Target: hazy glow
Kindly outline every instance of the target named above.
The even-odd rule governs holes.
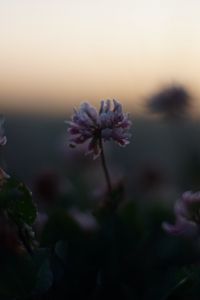
[[[111,98],[115,97],[123,101],[128,101],[136,107],[140,106],[140,100],[160,85],[176,81],[185,84],[193,89],[196,95],[200,95],[199,73],[200,61],[200,0],[194,0],[64,0],[0,0],[0,95],[2,107],[11,104],[19,106],[39,107],[43,109],[61,109],[71,103],[76,103],[86,99],[96,101],[102,98]]]

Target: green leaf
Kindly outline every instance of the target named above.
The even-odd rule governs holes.
[[[25,299],[32,299],[31,296],[44,294],[51,286],[53,282],[53,274],[51,270],[50,261],[50,254],[48,249],[40,249],[35,251],[32,257],[25,254],[16,255],[10,254],[6,252],[0,252],[0,264],[1,268],[0,277],[0,299],[6,298],[11,299]]]
[[[25,223],[29,225],[33,224],[36,218],[37,212],[36,207],[32,200],[32,195],[29,189],[27,188],[25,184],[19,181],[12,178],[9,178],[6,182],[3,188],[0,192],[0,204],[1,208],[5,210],[8,214],[17,224],[21,224]]]
[[[179,279],[177,283],[167,294],[163,299],[164,300],[172,300],[179,299],[183,300],[190,299],[198,300],[199,299],[200,287],[200,271],[198,266],[190,266],[192,267],[183,268],[178,276],[178,277],[182,274],[182,279]]]

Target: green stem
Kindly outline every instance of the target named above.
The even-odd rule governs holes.
[[[101,151],[101,159],[102,165],[106,180],[107,186],[108,191],[111,196],[112,191],[112,187],[110,177],[107,166],[105,158],[103,143],[101,137],[99,140],[99,144]]]

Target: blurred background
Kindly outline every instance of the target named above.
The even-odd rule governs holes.
[[[166,1],[150,0],[104,0],[100,1],[40,0],[9,0],[0,2],[0,41],[1,45],[0,56],[0,88],[1,110],[32,112],[39,112],[56,114],[61,113],[84,100],[98,103],[100,99],[117,98],[136,113],[143,112],[147,96],[167,84],[179,83],[191,90],[194,96],[198,98],[200,93],[199,74],[200,38],[198,34],[200,28],[199,19],[200,3],[196,0],[170,0]],[[197,99],[193,104],[193,111],[199,110],[199,103]]]
[[[77,151],[68,148],[67,126],[63,121],[69,118],[74,106],[79,106],[80,102],[87,101],[98,106],[101,99],[117,99],[122,103],[125,111],[129,111],[133,122],[131,144],[123,150],[114,145],[106,145],[107,156],[111,173],[115,175],[113,181],[124,180],[131,195],[150,198],[175,199],[183,190],[200,188],[200,145],[199,136],[200,94],[199,75],[200,53],[199,21],[200,9],[200,2],[196,0],[169,0],[165,1],[151,0],[104,0],[100,1],[62,0],[9,0],[0,2],[0,111],[6,118],[5,128],[9,143],[2,150],[2,165],[8,172],[16,175],[37,190],[40,180],[54,181],[67,174],[69,187],[79,178],[87,183],[92,193],[96,193],[100,184],[104,185],[104,179],[95,172],[100,167],[98,160],[94,162]]]
[[[18,229],[7,217],[12,215],[12,209],[19,208],[19,219],[30,220],[29,204],[34,215],[35,209],[21,194],[23,185],[16,183],[3,189],[5,175],[0,169],[0,185],[1,205],[6,205],[6,212],[0,213],[0,299],[95,299],[134,299],[145,300],[190,299],[199,300],[199,266],[200,248],[199,235],[191,242],[167,235],[162,228],[163,220],[174,224],[175,218],[173,211],[174,203],[187,190],[200,191],[200,20],[200,0],[9,0],[0,0],[0,114],[5,117],[4,127],[8,142],[5,147],[0,147],[0,166],[12,177],[24,182],[31,190],[38,209],[37,219],[34,223],[35,237],[30,227],[24,227],[25,236],[33,243],[35,253],[42,254],[45,266],[40,259],[29,268],[21,253],[25,250],[23,240]],[[113,187],[112,199],[108,197],[101,161],[85,155],[87,144],[75,149],[70,148],[66,120],[70,119],[74,107],[78,108],[81,102],[87,101],[99,108],[100,100],[115,99],[121,102],[124,112],[129,112],[132,123],[130,144],[124,149],[113,143],[105,143],[105,152]],[[195,281],[194,297],[186,292],[191,270],[184,267],[197,265],[197,272],[191,282]],[[198,233],[200,221],[198,208],[194,215]],[[183,290],[177,298],[175,290],[183,285]],[[44,294],[34,297],[41,290]]]

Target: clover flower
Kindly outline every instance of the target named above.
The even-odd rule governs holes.
[[[193,193],[189,191],[190,192],[185,192],[182,196],[176,203],[174,209],[175,214],[176,218],[176,221],[174,225],[164,222],[162,225],[163,229],[169,234],[177,236],[192,237],[198,236],[200,232],[200,192]]]
[[[108,141],[112,140],[116,142],[119,146],[126,146],[129,142],[130,135],[128,131],[131,125],[128,114],[123,113],[121,104],[115,100],[113,100],[113,109],[111,106],[111,100],[101,101],[101,104],[99,112],[92,106],[86,102],[81,105],[79,110],[74,110],[74,114],[72,117],[71,121],[67,122],[69,125],[68,131],[70,135],[70,145],[74,147],[87,141],[89,142],[88,146],[88,150],[86,154],[92,153],[94,158],[97,158],[100,154],[102,150],[101,147],[101,141]]]

